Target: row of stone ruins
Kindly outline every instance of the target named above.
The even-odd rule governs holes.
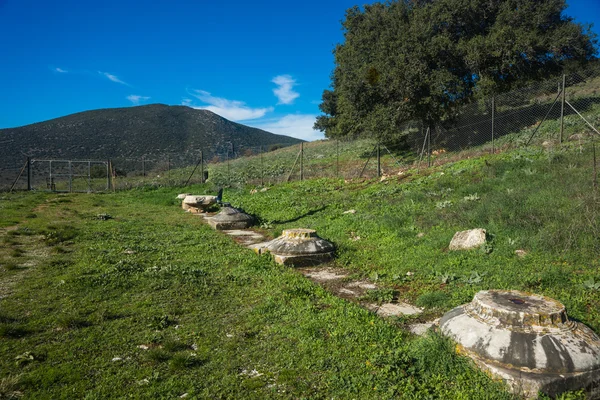
[[[554,396],[566,391],[584,389],[590,399],[600,399],[600,337],[584,324],[569,319],[563,304],[547,297],[519,291],[499,290],[484,290],[476,294],[472,302],[458,307],[446,313],[439,321],[439,331],[456,341],[458,351],[470,357],[482,369],[495,378],[505,380],[512,392],[527,398],[536,398],[538,391]],[[253,217],[226,203],[221,203],[220,212],[215,215],[205,212],[220,202],[216,196],[200,196],[185,194],[177,197],[182,201],[182,208],[189,212],[202,215],[212,227],[236,238],[259,254],[269,253],[277,263],[297,267],[313,266],[333,260],[335,249],[333,244],[321,238],[312,229],[288,229],[278,238],[265,242],[261,234],[248,229],[255,223]],[[461,250],[475,248],[485,243],[486,232],[482,229],[456,232],[449,246],[450,250]]]

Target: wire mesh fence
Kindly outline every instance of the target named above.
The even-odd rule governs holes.
[[[0,190],[28,189],[66,191],[87,191],[118,190],[147,185],[181,186],[209,181],[219,186],[268,185],[294,180],[337,177],[346,179],[401,175],[409,168],[422,168],[487,153],[492,153],[533,145],[549,148],[563,144],[567,148],[575,148],[591,157],[594,135],[600,135],[600,65],[571,74],[539,82],[496,96],[472,102],[461,107],[453,120],[434,126],[427,126],[415,121],[404,124],[398,131],[403,140],[394,147],[368,139],[354,140],[328,140],[312,142],[283,148],[259,146],[236,147],[230,142],[192,154],[184,155],[173,153],[104,160],[54,160],[52,164],[41,160],[6,167],[0,171]]]

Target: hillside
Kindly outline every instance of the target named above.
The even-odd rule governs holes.
[[[276,135],[265,131],[229,121],[207,110],[199,110],[184,106],[169,106],[161,104],[154,104],[144,106],[86,111],[47,121],[16,128],[0,129],[0,169],[11,168],[22,163],[26,156],[39,158],[43,157],[83,159],[132,158],[150,158],[160,155],[173,154],[174,161],[195,160],[202,148],[209,149],[227,148],[230,142],[237,148],[256,146],[289,145],[301,142],[301,140],[281,135]]]

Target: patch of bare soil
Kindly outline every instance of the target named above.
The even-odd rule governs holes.
[[[50,256],[50,250],[42,241],[42,235],[15,235],[12,240],[7,241],[8,232],[17,230],[19,226],[16,225],[0,229],[0,241],[3,245],[0,249],[0,281],[0,300],[11,295],[16,285],[24,279],[31,270],[39,265]],[[14,255],[18,253],[18,257]]]

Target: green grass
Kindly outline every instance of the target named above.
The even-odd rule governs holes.
[[[56,248],[56,244],[46,238],[53,231],[66,253],[54,254],[23,271],[0,271],[1,277],[19,281],[12,294],[2,300],[0,362],[1,396],[23,394],[25,398],[175,398],[187,392],[193,398],[420,398],[424,393],[439,397],[473,398],[492,393],[495,398],[509,398],[502,388],[471,367],[469,363],[446,348],[444,367],[430,372],[425,356],[412,347],[422,339],[446,344],[443,338],[414,339],[391,323],[379,319],[366,310],[335,297],[291,269],[278,266],[266,257],[259,257],[205,226],[198,218],[181,212],[174,200],[175,190],[159,189],[100,195],[70,195],[69,209],[65,210],[55,195],[31,195],[43,208],[33,201],[21,213],[37,208],[35,219],[21,221],[20,229],[28,229],[40,248],[30,251]],[[115,218],[101,221],[93,217],[105,211]],[[10,254],[2,250],[0,256],[10,260]],[[14,194],[15,201],[28,195]]]
[[[217,188],[209,184],[187,188],[158,188],[148,186],[125,192],[91,195],[5,194],[1,207],[19,227],[0,250],[0,282],[15,282],[8,296],[0,300],[0,398],[19,392],[26,398],[175,398],[187,392],[191,398],[511,398],[499,383],[495,383],[454,352],[452,342],[434,333],[424,338],[413,337],[403,328],[408,319],[383,320],[356,304],[339,299],[290,268],[278,266],[265,256],[258,256],[202,223],[200,218],[182,212],[174,196],[179,192],[210,192]],[[257,216],[266,233],[276,237],[283,229],[297,227],[313,228],[337,246],[336,267],[347,269],[355,278],[375,280],[380,288],[365,295],[369,301],[384,302],[394,298],[424,307],[426,312],[410,321],[427,320],[468,301],[481,289],[519,289],[546,295],[564,302],[570,315],[600,332],[600,291],[595,289],[600,254],[598,193],[594,191],[590,149],[569,145],[549,150],[525,149],[456,162],[384,181],[321,179],[275,185],[265,192],[250,193],[253,186],[225,190],[225,200]],[[490,241],[484,249],[466,252],[448,252],[448,243],[457,229],[486,228]],[[519,248],[528,252],[524,258],[514,254]],[[16,256],[15,248],[25,248],[25,252]],[[3,268],[15,264],[26,268]],[[112,219],[96,218],[107,213]]]
[[[597,191],[593,189],[592,155],[588,146],[582,153],[568,145],[554,150],[525,149],[451,163],[402,180],[341,182],[334,180],[319,180],[278,186],[264,193],[251,194],[247,191],[226,191],[226,199],[265,220],[275,237],[285,228],[303,227],[316,229],[321,236],[334,242],[338,248],[338,264],[366,277],[376,274],[378,280],[397,292],[402,299],[414,303],[421,296],[442,291],[446,296],[433,302],[444,311],[470,300],[478,290],[490,288],[526,290],[545,294],[563,301],[572,316],[600,331],[600,297],[582,283],[594,277],[599,280],[598,259],[600,254],[598,214],[600,210]],[[447,247],[455,231],[485,227],[491,240],[484,248],[470,252],[449,252]],[[522,258],[514,252],[520,249],[528,254]],[[343,214],[350,209],[357,210],[356,214]],[[407,278],[408,271],[415,274]]]

